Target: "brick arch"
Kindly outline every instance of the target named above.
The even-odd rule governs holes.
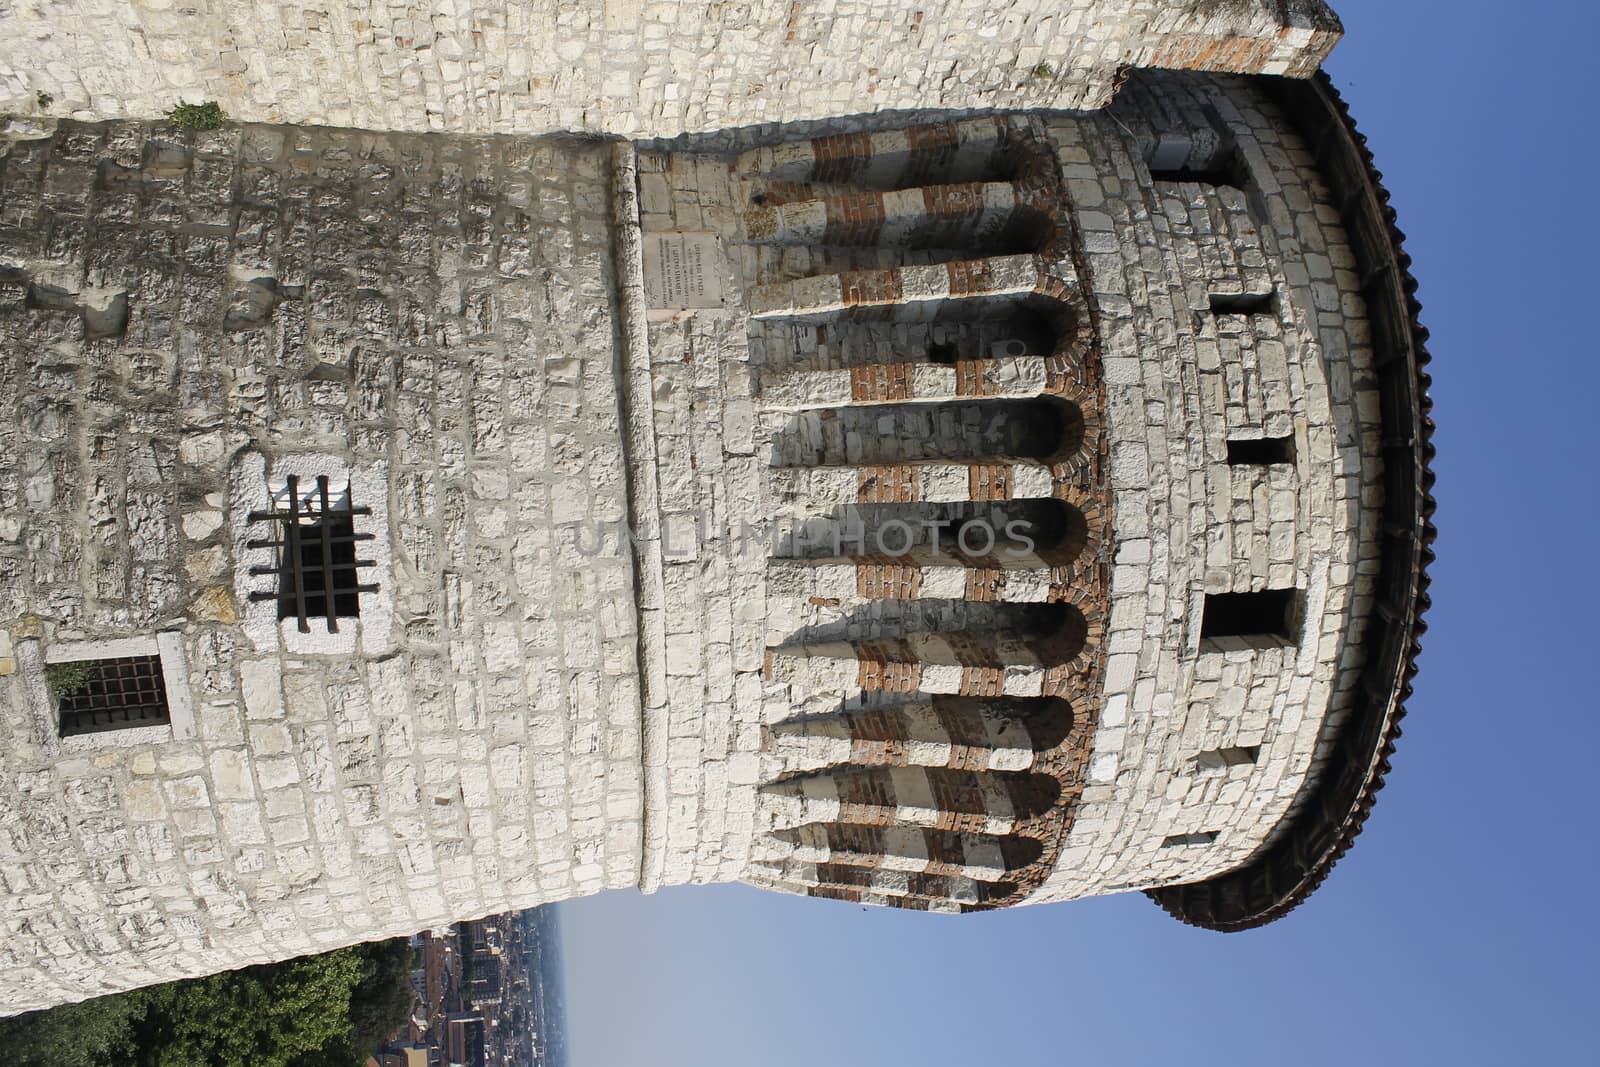
[[[928,403],[890,402],[886,404],[814,408],[791,415],[773,445],[773,466],[867,466],[938,461],[1070,463],[1083,449],[1085,421],[1078,403],[1052,394],[1028,398],[982,399],[965,398]]]
[[[899,192],[856,190],[832,192],[780,204],[764,203],[747,208],[744,218],[746,239],[753,244],[847,248],[874,248],[903,250],[936,249],[993,255],[1042,251],[1055,245],[1055,215],[1036,193],[1005,182],[978,181],[928,186]]]
[[[1098,585],[1102,580],[1095,563],[1105,555],[1110,532],[1108,511],[1100,493],[1075,482],[1061,481],[1055,487],[1054,496],[1081,518],[1085,544],[1069,558],[1053,563],[1059,572],[1054,584],[1075,585]]]
[[[1033,774],[1015,778],[1023,790],[1009,795],[1040,814],[1014,822],[1002,835],[951,827],[972,826],[972,813],[953,814],[945,826],[907,826],[895,822],[885,802],[890,794],[881,770],[863,779],[856,768],[833,768],[852,783],[850,797],[868,796],[869,805],[849,809],[848,819],[831,818],[776,831],[766,836],[764,859],[747,873],[747,880],[764,887],[805,895],[923,910],[960,911],[986,910],[1019,903],[1044,882],[1056,865],[1060,843],[1070,826],[1082,788],[1094,728],[1093,713],[1079,714],[1064,702],[1045,698],[1029,701],[1028,718],[1056,718],[1052,728],[1038,736],[1040,747]],[[907,880],[918,875],[963,879],[964,894],[950,895],[956,883]],[[896,879],[837,873],[844,870],[900,872]],[[935,891],[913,889],[919,884]],[[1063,726],[1058,738],[1050,735]]]
[[[736,163],[748,195],[744,226],[746,240],[756,246],[800,245],[810,249],[810,265],[799,270],[811,274],[881,269],[896,263],[936,263],[987,255],[1027,252],[1049,253],[1061,246],[1068,221],[1059,166],[1043,128],[1029,119],[993,116],[916,125],[898,130],[828,136],[747,151]],[[757,256],[757,275],[769,280],[793,275],[795,269],[780,258]]]
[[[920,186],[977,181],[1012,181],[1022,184],[1054,180],[1054,161],[1047,144],[1041,143],[1030,126],[1016,124],[1004,115],[918,124],[895,130],[830,135],[755,149],[740,157],[736,168],[748,180],[756,180],[751,199],[761,202],[780,202],[808,194],[817,186],[853,187],[892,191]]]
[[[1016,885],[1009,880],[990,881],[963,877],[905,873],[887,869],[790,862],[763,866],[749,879],[753,884],[785,892],[852,903],[890,906],[903,909],[947,913],[986,909],[1015,901]]]
[[[833,766],[871,767],[922,766],[974,771],[1023,771],[1060,746],[1070,734],[1077,717],[1070,702],[1058,697],[1026,698],[996,698],[956,695],[908,697],[867,694],[836,711],[795,717],[762,728],[762,749],[784,774],[813,771]]]
[[[1042,820],[1047,820],[1062,792],[1062,783],[1054,776],[1034,772],[982,771],[918,767],[861,767],[846,765],[787,776],[761,787],[757,815],[769,823],[768,831],[790,829],[816,821],[876,827],[917,826],[949,832],[1004,835],[1035,829]]]
[[[1074,648],[1071,656],[1052,663],[1047,671],[1046,694],[1063,696],[1079,691],[1079,687],[1064,680],[1083,676],[1094,666],[1103,648],[1107,612],[1100,588],[1090,588],[1079,582],[1062,582],[1054,588],[1051,603],[1065,608],[1081,636]]]
[[[1043,845],[1033,837],[963,834],[923,827],[886,828],[833,822],[812,824],[772,834],[767,857],[872,869],[884,869],[994,881],[1035,864],[1043,854]]]
[[[968,907],[993,906],[1016,895],[1016,884],[1010,880],[991,881],[936,874],[905,874],[903,886],[894,886],[894,896],[904,899],[900,906],[915,908],[920,904],[929,905],[939,902],[953,901]],[[829,897],[855,902],[861,898],[850,894],[850,890],[870,892],[881,887],[881,880],[871,869],[839,864],[828,864],[815,866],[815,876],[818,880],[814,896]]]
[[[1082,307],[1005,283],[1000,291],[949,295],[949,269],[936,276],[902,270],[815,278],[816,286],[789,286],[783,304],[752,324],[769,357],[758,378],[759,399],[768,406],[787,409],[847,402],[1012,397],[1047,394],[1070,398],[1093,395],[1093,388],[1075,368],[1082,358],[1085,315]],[[998,268],[1014,274],[1025,270],[1025,282],[1036,277],[1037,257],[1001,257]],[[849,303],[864,296],[862,286],[886,290],[888,298],[879,302]],[[955,272],[966,283],[971,272],[991,269],[988,265],[966,266]],[[822,306],[800,307],[801,300],[820,302]]]
[[[826,559],[841,555],[856,561],[923,563],[926,556],[935,553],[968,567],[1004,570],[1014,567],[1068,566],[1097,550],[1099,535],[1081,508],[1058,495],[949,502],[912,501],[860,502],[836,507],[827,514],[796,524],[779,556],[786,559]],[[891,526],[897,533],[907,530],[903,540],[908,551],[892,554],[876,551],[888,539]],[[965,532],[971,524],[983,524],[993,536],[993,544]],[[1033,544],[1024,557],[1023,535]]]
[[[1099,536],[1083,510],[1058,497],[1020,498],[989,502],[987,514],[974,521],[985,521],[998,542],[1009,536],[1013,522],[1025,525],[1016,531],[1034,543],[1031,557],[1051,567],[1068,566],[1081,559],[1097,545]],[[965,531],[965,525],[958,521],[945,530],[944,549],[972,566],[1006,571],[1007,567],[1004,548],[983,553],[984,541],[975,542]]]

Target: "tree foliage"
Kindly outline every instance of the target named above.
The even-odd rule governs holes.
[[[408,941],[395,939],[366,946],[366,965],[362,980],[350,993],[349,1026],[356,1049],[363,1052],[393,1036],[407,1024],[414,996],[409,982],[410,973],[417,962]]]
[[[0,1045],[18,1067],[358,1067],[375,1044],[404,1026],[412,1002],[407,978],[412,954],[404,939],[367,945],[125,993],[0,1021]]]
[[[156,988],[140,1034],[140,1067],[288,1067],[305,1057],[342,1044],[348,1050],[350,992],[363,976],[363,962],[355,949],[343,949],[319,956],[296,959],[279,965],[257,967]]]
[[[21,1067],[99,1067],[106,1064],[127,1063],[131,1048],[133,1026],[146,1012],[143,992],[109,996],[7,1019],[0,1020],[0,1048],[4,1048],[8,1059]]]

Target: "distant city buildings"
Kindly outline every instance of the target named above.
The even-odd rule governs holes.
[[[564,1062],[559,1042],[561,1023],[559,936],[555,917],[547,907],[465,922],[418,934],[412,942],[419,951],[419,965],[410,976],[414,999],[410,1026],[405,1034],[377,1049],[372,1060],[376,1067],[547,1067]]]

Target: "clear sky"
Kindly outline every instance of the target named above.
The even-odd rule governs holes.
[[[562,906],[574,1067],[1053,1064],[1600,1064],[1594,1038],[1597,1009],[1597,783],[1600,638],[1596,538],[1600,359],[1594,337],[1600,131],[1595,120],[1597,15],[1593,1],[1507,4],[1475,0],[1334,0],[1349,33],[1328,64],[1384,170],[1416,266],[1434,360],[1440,543],[1422,670],[1390,781],[1357,845],[1305,907],[1260,931],[1226,936],[1183,927],[1138,895],[957,917],[902,913],[721,886],[610,895]]]

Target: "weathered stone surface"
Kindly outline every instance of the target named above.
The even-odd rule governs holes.
[[[28,30],[0,38],[0,110],[34,111],[39,91],[50,95],[49,113],[79,118],[158,117],[181,101],[215,100],[239,120],[430,131],[517,133],[576,131],[655,136],[902,108],[1099,107],[1107,101],[1124,66],[1177,67],[1305,76],[1314,71],[1340,36],[1340,25],[1320,0],[1276,4],[1151,0],[1003,0],[999,4],[824,1],[795,7],[787,0],[762,0],[737,6],[610,0],[482,0],[452,6],[360,9],[359,17],[293,1],[267,7],[212,0],[176,10],[163,0],[130,6],[115,0],[36,0],[15,16]],[[40,136],[26,119],[2,136]]]
[[[581,883],[637,880],[638,799],[571,827],[533,853],[533,826],[570,818],[586,790],[625,794],[638,773],[615,776],[595,750],[639,751],[628,560],[577,556],[572,532],[590,513],[619,517],[623,487],[612,347],[607,151],[570,142],[448,139],[252,127],[177,139],[136,124],[65,125],[54,136],[18,142],[0,162],[0,269],[77,285],[88,269],[129,294],[127,330],[93,342],[47,307],[0,303],[3,380],[36,387],[0,391],[0,704],[7,773],[0,803],[16,845],[37,867],[37,892],[6,897],[3,1007],[12,1010],[417,928],[461,915],[564,898]],[[257,653],[239,625],[243,593],[232,586],[230,460],[244,448],[275,457],[313,448],[343,464],[388,461],[394,558],[382,584],[402,635],[381,659]],[[14,663],[13,644],[171,629],[183,631],[197,737],[112,749],[104,768],[56,759]],[[130,854],[133,883],[187,887],[146,897],[91,957],[39,930],[92,909],[67,905],[81,878],[43,862],[63,849],[128,851],[85,821],[119,814],[163,846]],[[521,753],[531,721],[571,724],[537,746],[537,762]],[[235,297],[266,280],[274,300],[243,316]],[[584,641],[598,596],[614,606],[603,633]],[[539,455],[554,445],[572,456],[559,476]],[[52,249],[38,238],[71,230],[75,243]],[[437,849],[464,856],[445,877]],[[524,247],[532,240],[550,250],[535,266]],[[38,789],[77,800],[60,812]],[[70,741],[103,746],[125,731]]]

